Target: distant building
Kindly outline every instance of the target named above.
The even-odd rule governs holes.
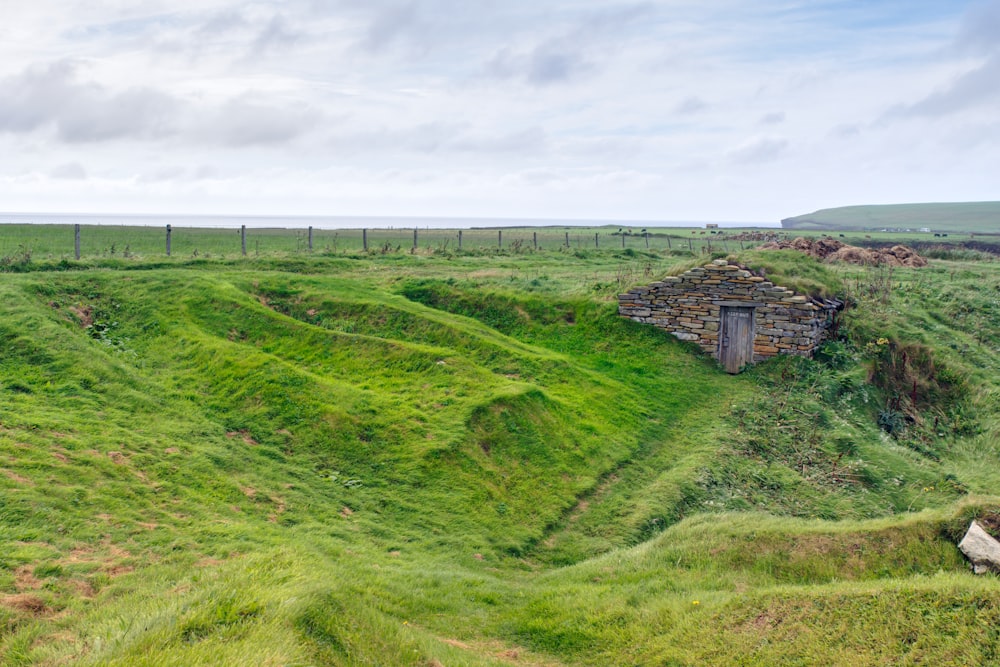
[[[930,233],[931,231],[932,230],[928,227],[921,227],[923,228],[919,228],[919,232],[926,233]]]
[[[706,229],[718,229],[719,227],[720,226],[716,223],[706,223]]]

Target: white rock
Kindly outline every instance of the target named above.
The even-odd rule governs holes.
[[[995,572],[1000,572],[1000,543],[986,532],[977,522],[973,521],[963,539],[959,544],[959,548],[970,561],[976,574],[981,574],[991,570]]]

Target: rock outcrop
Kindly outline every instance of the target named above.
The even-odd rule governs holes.
[[[1000,573],[1000,543],[985,531],[977,522],[973,521],[963,539],[959,544],[959,548],[969,560],[976,574],[981,574],[990,571]]]

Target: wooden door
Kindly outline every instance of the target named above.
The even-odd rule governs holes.
[[[720,314],[720,327],[718,359],[729,373],[739,373],[742,368],[753,362],[753,344],[755,332],[754,308],[746,307],[730,307],[722,306]]]

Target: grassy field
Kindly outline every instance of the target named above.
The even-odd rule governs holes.
[[[1000,202],[970,202],[966,203],[939,203],[853,206],[819,210],[813,213],[793,217],[782,220],[783,229],[792,230],[846,231],[851,230],[907,230],[916,232],[921,228],[929,228],[932,233],[948,232],[989,234],[994,235],[1000,234]]]
[[[415,665],[990,664],[999,661],[1000,589],[995,576],[973,577],[955,546],[971,516],[997,517],[1000,476],[1000,264],[989,259],[936,260],[926,269],[825,268],[791,254],[769,259],[771,276],[808,279],[836,288],[856,304],[817,360],[779,359],[734,377],[671,336],[617,317],[615,295],[694,259],[682,248],[543,246],[456,250],[455,244],[306,252],[296,244],[242,258],[232,233],[205,232],[200,250],[155,257],[162,230],[107,252],[94,250],[77,263],[57,248],[73,230],[52,228],[3,252],[0,338],[0,662],[6,665]]]

